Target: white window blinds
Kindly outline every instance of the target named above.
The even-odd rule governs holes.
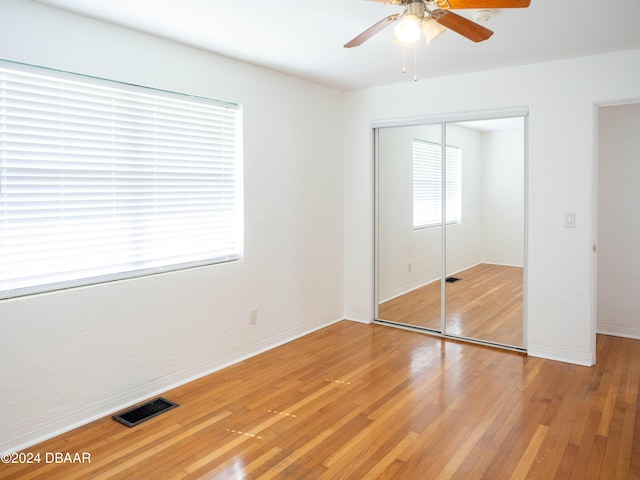
[[[442,211],[442,157],[440,144],[414,139],[413,144],[413,224],[414,228],[421,228],[441,225]],[[446,145],[445,159],[446,223],[459,223],[461,219],[461,187],[460,148]]]
[[[38,70],[5,68],[0,63],[0,298],[238,259],[242,254],[241,156],[240,109],[234,105],[114,83]]]

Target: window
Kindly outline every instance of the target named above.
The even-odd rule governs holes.
[[[0,299],[9,297],[240,259],[242,254],[241,113],[239,106],[224,103],[52,71],[1,62],[0,67]]]
[[[440,144],[414,139],[413,144],[413,225],[415,229],[441,225],[442,209],[442,169],[441,148]],[[461,219],[461,155],[459,147],[446,145],[445,187],[446,195],[446,224],[460,223]]]

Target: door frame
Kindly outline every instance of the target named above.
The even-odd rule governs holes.
[[[625,99],[603,102],[594,102],[593,107],[593,152],[592,175],[592,230],[591,234],[592,240],[591,266],[592,270],[591,289],[592,300],[591,305],[591,333],[593,357],[593,364],[595,365],[597,361],[597,349],[596,345],[597,333],[597,305],[598,293],[597,289],[598,275],[598,220],[599,214],[598,210],[599,166],[600,161],[599,156],[599,113],[601,108],[630,105],[640,105],[640,98]]]

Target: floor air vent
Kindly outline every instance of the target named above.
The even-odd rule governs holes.
[[[129,427],[133,427],[162,413],[179,406],[178,404],[169,401],[163,398],[159,397],[144,404],[114,416],[111,418]]]
[[[448,277],[447,279],[446,277],[446,282],[450,283],[454,283],[462,279],[455,277]]]

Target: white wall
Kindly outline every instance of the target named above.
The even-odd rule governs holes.
[[[371,122],[464,113],[529,108],[528,259],[526,316],[528,320],[527,348],[531,355],[590,365],[595,361],[592,256],[593,219],[594,103],[619,99],[640,97],[640,50],[635,50],[567,60],[367,89],[348,93],[345,103],[345,223],[345,313],[347,318],[368,322],[373,318],[373,162]],[[564,212],[576,212],[576,228],[564,228]]]
[[[483,167],[481,134],[475,130],[448,123],[446,127],[446,138],[447,144],[459,147],[461,151],[461,189],[462,195],[461,222],[457,224],[446,225],[446,275],[448,276],[482,262],[482,175]]]
[[[34,64],[239,103],[244,107],[245,233],[245,261],[0,302],[0,452],[17,448],[125,406],[270,347],[343,318],[343,242],[342,93],[266,70],[23,0],[2,0],[0,7],[0,58]],[[249,326],[250,309],[258,308],[258,325]]]
[[[640,216],[638,212],[640,199],[640,102],[635,104],[603,107],[598,110],[598,162],[597,271],[597,326],[598,332],[640,339]]]
[[[524,262],[525,194],[525,146],[523,130],[516,129],[482,132],[482,157],[483,161],[482,176],[482,259],[483,263],[517,266],[523,266]]]

